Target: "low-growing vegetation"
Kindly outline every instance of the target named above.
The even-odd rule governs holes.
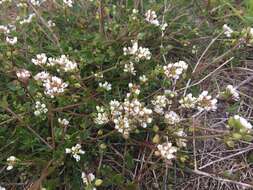
[[[0,0],[0,151],[0,189],[27,189],[34,190],[77,189],[92,190],[107,189],[124,190],[161,189],[165,190],[174,189],[253,189],[253,159],[252,98],[253,64],[252,60],[253,30],[252,0],[208,0],[204,1],[172,0]]]

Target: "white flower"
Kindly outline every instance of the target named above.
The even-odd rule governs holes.
[[[148,77],[147,79],[146,75],[143,75],[139,77],[140,82],[145,83],[148,81]]]
[[[197,99],[197,103],[199,111],[204,111],[202,110],[211,111],[215,111],[217,108],[216,103],[217,105],[217,99],[212,99],[212,98],[209,94],[208,96],[208,91],[203,91],[199,96]]]
[[[71,72],[77,69],[77,63],[73,61],[69,60],[68,56],[64,55],[59,56],[61,57],[53,58],[49,58],[48,61],[50,61],[46,64],[49,66],[59,66],[61,70],[63,70],[65,72]]]
[[[48,27],[50,27],[50,28],[55,26],[55,23],[51,20],[50,19],[47,23]]]
[[[110,91],[112,89],[112,85],[106,81],[104,83],[100,82],[99,85],[99,87],[106,90],[106,91]]]
[[[167,28],[168,24],[165,22],[164,24],[160,25],[161,30],[163,31]]]
[[[234,119],[239,121],[242,126],[248,130],[252,130],[253,127],[252,126],[250,122],[249,122],[244,118],[238,115],[236,115],[235,114]]]
[[[108,114],[105,110],[104,107],[100,106],[96,106],[97,112],[99,113],[97,113],[95,118],[94,121],[96,124],[100,125],[105,124],[109,122],[109,118]]]
[[[139,95],[140,93],[140,86],[130,83],[128,85],[131,93],[136,94],[134,95]]]
[[[234,31],[226,24],[223,25],[224,34],[225,34],[229,39]]]
[[[82,177],[81,177],[83,181],[83,183],[87,185],[91,184],[91,181],[92,183],[95,179],[95,175],[92,173],[87,174],[84,172],[82,172]]]
[[[68,120],[64,118],[62,119],[63,118],[58,118],[58,123],[64,126],[65,126],[69,125],[69,121]]]
[[[46,0],[30,0],[30,3],[34,6],[39,6]]]
[[[24,81],[28,80],[29,79],[31,75],[30,71],[29,71],[25,69],[19,69],[21,70],[17,70],[16,73],[17,76],[19,80]]]
[[[31,60],[34,65],[38,65],[41,66],[46,65],[47,61],[47,57],[45,53],[40,53],[42,54],[37,54],[35,60],[34,58]]]
[[[135,59],[135,61],[143,60],[147,59],[145,60],[150,60],[151,58],[151,53],[148,48],[144,48],[140,46],[139,48],[138,43],[138,41],[132,41],[132,47],[125,47],[123,48],[124,54],[125,55],[133,55]]]
[[[95,73],[94,75],[96,79],[103,79],[104,77],[102,72],[97,72],[99,73]]]
[[[0,32],[3,32],[5,34],[9,34],[10,32],[9,28],[7,26],[1,25],[0,26]]]
[[[6,42],[11,45],[15,45],[17,42],[17,37],[9,38],[7,35],[6,40]]]
[[[17,4],[18,9],[19,8],[23,8],[28,7],[27,4],[28,3],[25,3],[21,2]]]
[[[124,72],[129,73],[133,75],[136,75],[136,71],[134,67],[134,64],[131,62],[124,65]]]
[[[23,19],[24,20],[19,21],[19,22],[21,25],[31,23],[33,18],[36,16],[33,12],[32,14],[28,15],[28,17]]]
[[[172,103],[171,102],[165,95],[157,95],[151,102],[154,106],[153,110],[157,113],[163,115],[165,111],[165,108]]]
[[[49,97],[54,98],[54,96],[59,94],[63,93],[68,86],[68,84],[62,81],[63,80],[58,77],[54,76],[53,76],[48,79],[44,81],[43,80],[43,85],[45,88],[44,94],[45,92],[45,94],[51,96]]]
[[[162,157],[168,160],[170,160],[176,157],[175,156],[174,154],[177,152],[177,148],[173,146],[172,147],[172,143],[168,142],[166,143],[165,143],[157,145],[158,150]]]
[[[177,62],[173,64],[171,64],[171,63],[166,66],[163,67],[164,73],[165,74],[167,78],[172,78],[176,80],[179,79],[180,75],[185,71],[187,70],[188,66],[185,61],[181,61]]]
[[[170,89],[166,89],[165,91],[164,89],[164,94],[169,97],[172,98],[176,97],[177,96],[177,92],[169,90]]]
[[[152,122],[152,110],[145,107],[139,100],[135,98],[131,100],[130,101],[127,97],[123,102],[119,102],[115,100],[110,102],[110,108],[112,119],[115,125],[115,129],[116,129],[126,137],[128,137],[130,132],[138,126],[145,128]]]
[[[139,11],[138,10],[134,8],[132,11],[133,14],[137,14]]]
[[[150,23],[155,25],[158,26],[160,25],[158,19],[157,20],[157,16],[155,12],[156,11],[148,10],[145,14],[145,18],[146,16],[145,20]]]
[[[73,7],[73,2],[74,4],[73,0],[63,0],[63,3],[66,5],[64,6]]]
[[[187,137],[186,133],[182,130],[180,130],[176,132],[176,135],[179,136],[179,138],[176,139],[176,142],[177,146],[182,147],[186,147],[187,146],[186,141],[187,143],[187,139],[181,138],[180,137]]]
[[[165,117],[164,115],[165,119],[165,122],[171,125],[173,125],[179,123],[181,120],[179,116],[173,111],[169,111],[171,112],[165,113]]]
[[[238,91],[231,85],[227,85],[226,90],[227,94],[228,92],[230,96],[231,94],[232,99],[236,101],[239,101],[240,99],[240,97]]]
[[[181,105],[181,107],[186,108],[194,108],[196,103],[197,98],[196,100],[195,96],[194,98],[191,93],[189,94],[186,95],[186,96],[179,100],[179,102]]]
[[[7,166],[6,170],[12,170],[16,163],[17,163],[18,159],[14,156],[11,156],[7,158]]]
[[[74,146],[70,149],[71,148],[66,148],[65,151],[66,154],[71,154],[71,155],[78,163],[80,160],[80,155],[82,155],[86,152],[81,149],[81,145],[79,144],[77,144]]]
[[[132,12],[132,16],[131,14],[132,18],[131,16],[132,20],[136,20],[137,19],[137,15],[139,11],[137,9],[133,9]]]
[[[41,71],[43,72],[37,73],[34,77],[34,79],[38,81],[43,81],[41,82],[48,80],[46,79],[50,79],[51,75],[47,72],[45,71]]]
[[[41,101],[36,101],[35,104],[35,108],[34,115],[37,116],[42,115],[40,114],[45,114],[49,111],[48,110],[45,104],[40,102]]]

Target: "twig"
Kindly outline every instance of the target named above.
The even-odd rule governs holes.
[[[221,33],[211,40],[211,41],[202,54],[198,60],[192,72],[192,74],[194,74],[196,70],[202,59],[207,52],[214,43],[224,32]],[[185,96],[188,88],[189,88],[190,82],[191,84],[191,80],[190,78],[187,82],[185,90],[183,95]]]
[[[253,75],[247,78],[247,79],[243,81],[235,87],[236,89],[248,83],[253,80]]]
[[[204,176],[209,177],[215,179],[219,181],[231,183],[242,186],[242,187],[253,188],[253,185],[246,183],[236,181],[220,177],[213,174],[211,174],[201,171],[197,170],[193,170],[188,168],[184,171],[188,172],[187,171],[191,173],[195,173],[195,174]]]
[[[213,71],[197,82],[193,84],[188,86],[189,87],[185,87],[178,90],[181,91],[179,90],[184,90],[184,89],[198,85],[204,81],[209,77],[219,70],[221,68],[235,58],[233,57],[230,58],[230,59],[226,61],[221,65]]]
[[[199,169],[201,169],[206,168],[206,167],[218,162],[220,162],[224,160],[226,160],[233,157],[240,155],[251,150],[253,150],[253,146],[251,145],[246,148],[248,149],[245,149],[237,153],[233,154],[230,155],[216,160],[208,163],[203,166],[199,167]]]
[[[24,126],[31,132],[39,139],[51,149],[53,149],[53,147],[46,141],[35,131],[29,126],[27,125]],[[24,124],[24,122],[22,118],[20,117],[14,112],[9,108],[7,107],[8,108],[4,108],[7,112],[14,116],[20,123]]]

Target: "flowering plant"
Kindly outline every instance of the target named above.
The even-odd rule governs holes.
[[[141,3],[145,1],[133,1],[97,0],[78,1],[74,0],[62,0],[52,1],[46,0],[8,1],[0,0],[0,10],[6,14],[0,25],[0,63],[4,63],[0,66],[0,138],[1,152],[0,165],[6,170],[0,170],[0,190],[18,183],[22,189],[84,189],[88,190],[103,189],[165,189],[178,186],[178,181],[171,182],[173,175],[183,181],[187,172],[205,176],[213,179],[247,187],[251,186],[247,180],[241,183],[218,172],[213,175],[200,170],[221,160],[217,160],[206,164],[202,163],[202,156],[207,152],[205,148],[211,138],[214,145],[223,144],[225,149],[238,147],[243,143],[251,143],[253,134],[251,122],[252,110],[250,106],[251,96],[243,91],[243,86],[247,85],[253,78],[249,76],[253,65],[237,65],[248,58],[247,52],[253,43],[253,28],[246,26],[240,29],[226,23],[214,23],[215,29],[206,30],[210,25],[200,24],[187,11],[182,15],[176,15],[182,10],[189,2],[160,1]],[[241,82],[223,78],[233,72],[231,68],[244,70],[247,79]],[[194,5],[191,9],[202,18],[203,12],[196,11]],[[7,12],[14,9],[15,16],[9,18]],[[215,14],[216,7],[209,12]]]

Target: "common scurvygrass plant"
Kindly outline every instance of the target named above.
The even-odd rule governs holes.
[[[196,71],[206,50],[196,64],[191,57],[198,51],[195,49],[187,50],[192,36],[199,35],[191,29],[193,23],[183,21],[182,25],[178,24],[171,4],[166,1],[154,5],[147,3],[142,9],[116,1],[77,1],[73,0],[53,1],[1,1],[5,8],[13,6],[17,9],[17,17],[0,25],[2,54],[0,60],[4,64],[0,69],[3,81],[1,95],[1,117],[3,126],[0,130],[2,151],[1,165],[8,167],[6,173],[0,180],[13,179],[13,183],[19,182],[24,186],[31,186],[34,190],[43,187],[50,189],[65,188],[74,189],[118,189],[122,187],[135,187],[137,182],[142,186],[146,174],[156,168],[156,163],[167,167],[191,165],[193,158],[186,152],[192,148],[189,144],[193,142],[193,151],[195,151],[195,140],[196,131],[195,120],[205,113],[207,118],[211,112],[219,112],[219,100],[231,102],[240,101],[239,91],[229,84],[217,97],[216,91],[208,91],[204,89],[194,90],[206,77],[195,83]],[[252,125],[241,116],[235,115],[228,119],[229,131],[223,135],[225,142],[230,146],[240,140],[252,140]],[[245,29],[235,35],[233,30],[225,24],[219,31],[218,36],[223,36],[234,45],[239,48],[246,44],[250,44],[253,38],[252,29]],[[227,57],[223,53],[221,59],[214,59],[214,63],[219,63]],[[138,172],[138,167],[137,160],[142,163]],[[197,171],[196,160],[193,168]],[[233,60],[228,58],[225,63]]]

